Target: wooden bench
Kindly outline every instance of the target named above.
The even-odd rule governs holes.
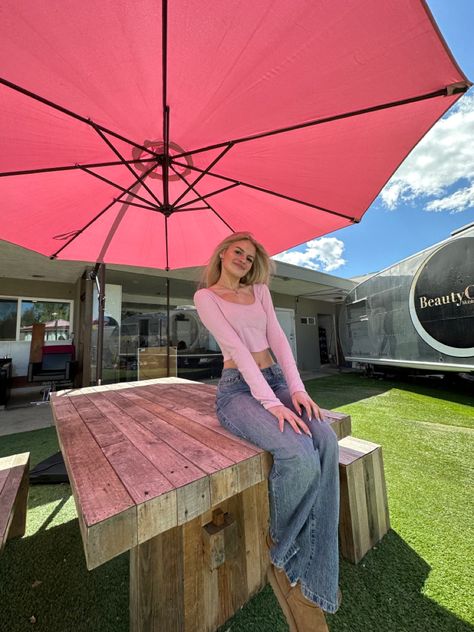
[[[7,540],[16,537],[20,537],[25,533],[27,508],[28,490],[29,453],[23,453],[6,457],[0,458],[0,551],[2,551]]]
[[[388,507],[381,446],[352,436],[347,436],[339,441],[339,460],[340,482],[340,522],[339,527],[341,555],[353,563],[358,563],[371,548],[381,540],[390,527]]]
[[[215,415],[215,387],[172,377],[135,383],[93,387],[52,394],[52,408],[60,444],[74,495],[88,568],[92,569],[125,551],[130,550],[130,627],[132,631],[177,632],[211,632],[219,627],[265,585],[269,557],[265,542],[269,519],[267,478],[271,463],[271,455],[246,442],[238,439],[220,426]],[[339,436],[350,430],[350,419],[344,415],[324,411]]]

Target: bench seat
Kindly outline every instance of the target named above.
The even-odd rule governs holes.
[[[0,458],[0,551],[2,551],[7,540],[16,537],[20,537],[24,534],[26,526],[27,499],[28,497],[28,483],[29,461],[30,453],[24,453]]]

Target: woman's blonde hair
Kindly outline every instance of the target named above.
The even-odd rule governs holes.
[[[256,283],[263,283],[268,285],[270,280],[270,276],[274,273],[275,265],[269,256],[263,245],[256,241],[251,232],[240,232],[231,234],[217,245],[209,261],[208,265],[204,268],[200,284],[200,287],[209,287],[215,284],[220,279],[222,265],[221,256],[233,243],[244,240],[248,240],[255,248],[256,252],[252,267],[246,275],[241,279],[241,283],[245,285],[252,285]]]

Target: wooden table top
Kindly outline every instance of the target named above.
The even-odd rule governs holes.
[[[235,437],[220,426],[214,413],[215,387],[176,378],[164,378],[131,383],[121,383],[54,393],[51,401],[58,437],[75,499],[88,567],[92,569],[119,554],[171,528],[192,520],[224,500],[265,479],[271,464],[268,454],[249,443]]]

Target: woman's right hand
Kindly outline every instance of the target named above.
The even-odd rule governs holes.
[[[282,405],[280,405],[266,409],[278,419],[280,432],[283,432],[285,420],[297,434],[302,434],[301,430],[309,436],[312,436],[308,427],[302,419],[298,415],[288,408]]]

